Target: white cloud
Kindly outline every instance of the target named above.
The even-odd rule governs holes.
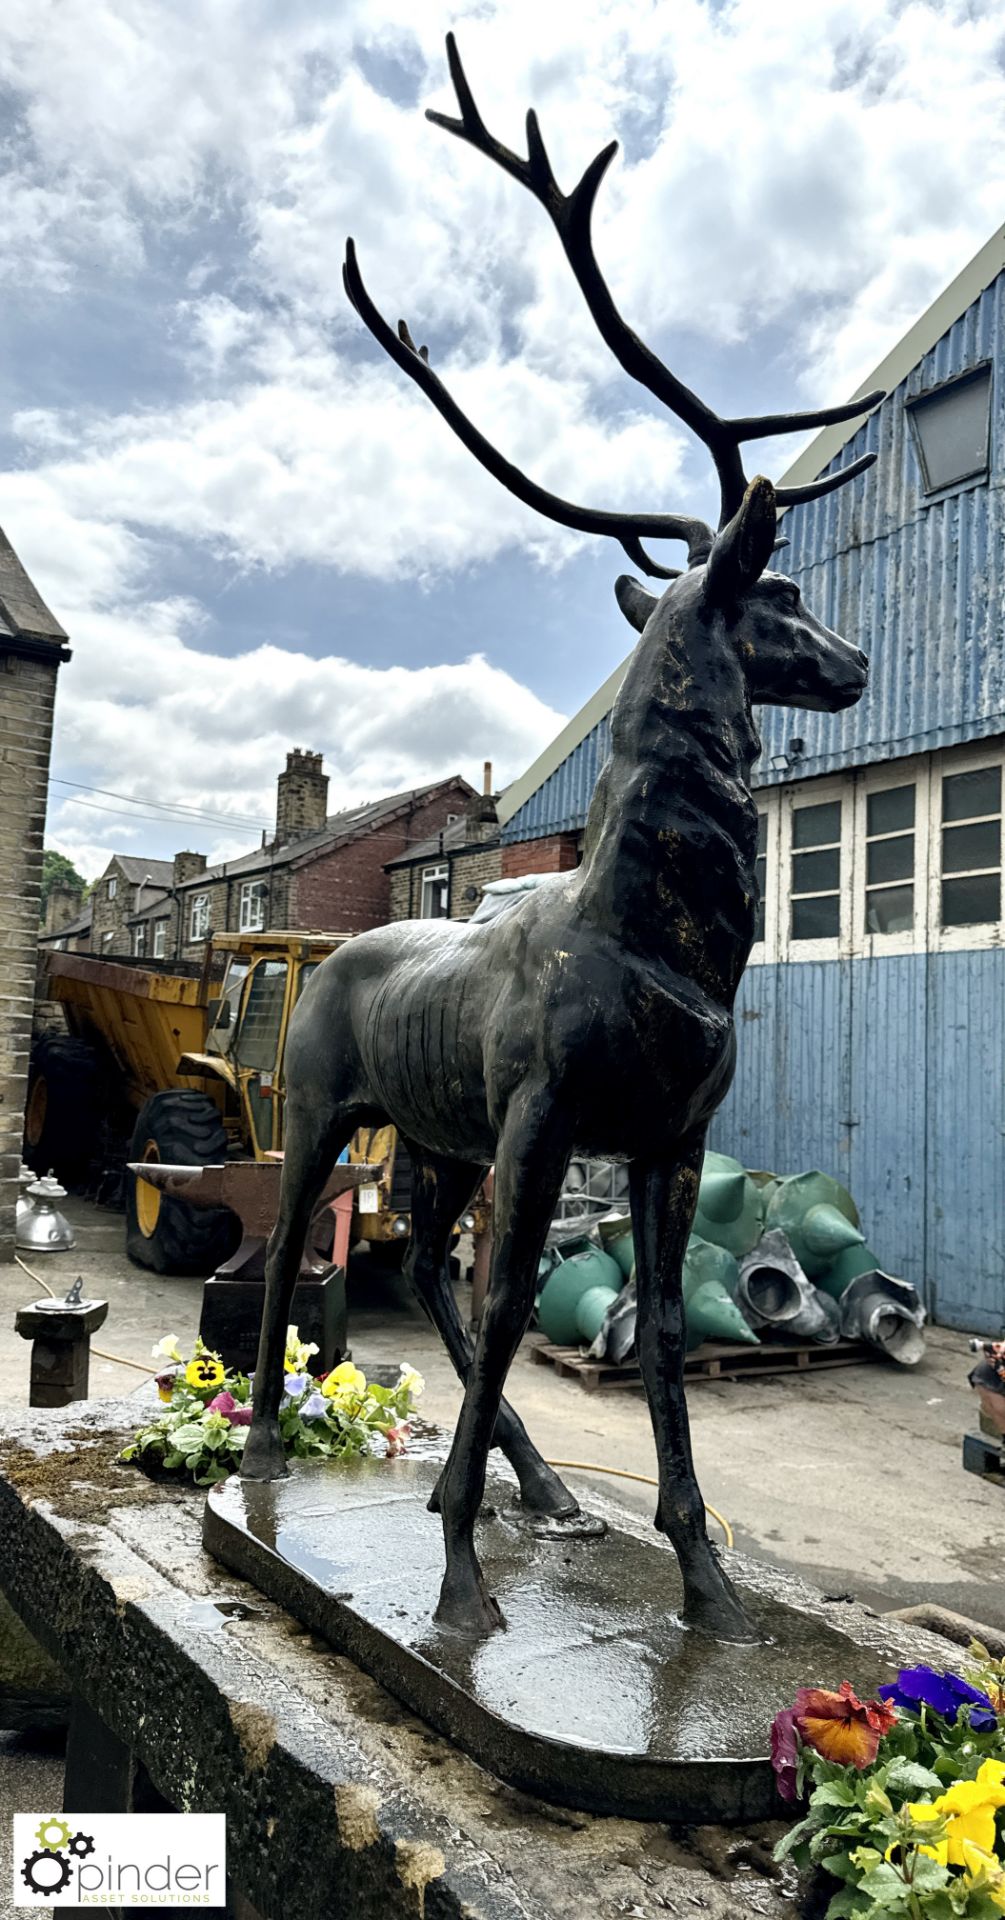
[[[592,505],[700,506],[709,465],[637,399],[601,345],[542,209],[488,161],[423,121],[426,103],[449,109],[439,7],[394,0],[175,0],[8,0],[0,13],[0,60],[14,107],[0,162],[0,268],[26,310],[63,311],[71,369],[78,311],[113,288],[119,309],[143,311],[150,352],[172,371],[170,404],[136,377],[120,402],[42,409],[23,366],[18,469],[0,477],[0,519],[79,646],[60,701],[60,744],[107,786],[150,790],[148,715],[170,791],[261,806],[291,738],[325,748],[340,793],[374,791],[492,752],[517,772],[544,741],[556,717],[491,663],[387,670],[378,687],[348,655],[354,636],[333,632],[326,662],[259,650],[237,665],[217,660],[194,602],[165,601],[165,564],[192,542],[238,571],[315,566],[424,583],[519,548],[552,567],[567,563],[581,542],[533,516],[478,470],[406,379],[378,355],[344,300],[339,274],[345,234],[355,232],[368,285],[392,321],[403,311],[478,424],[542,483]],[[493,132],[522,149],[524,107],[536,104],[559,180],[567,188],[614,130],[625,148],[600,192],[596,249],[625,312],[715,404],[739,341],[765,339],[773,410],[784,374],[794,403],[843,397],[1001,220],[1005,150],[1001,9],[990,0],[675,0],[674,7],[632,0],[457,0],[452,16],[477,96]],[[59,815],[88,847],[105,842],[80,809]],[[759,454],[776,473],[794,447]],[[345,759],[346,712],[357,732],[353,759]]]
[[[218,817],[230,813],[272,825],[276,779],[291,743],[322,751],[330,779],[329,808],[463,772],[477,787],[483,759],[493,758],[496,781],[509,781],[553,736],[564,717],[480,655],[450,666],[371,668],[332,654],[322,659],[266,645],[227,659],[201,650],[186,628],[186,608],[146,605],[140,618],[91,615],[86,640],[65,669],[57,711],[56,758],[116,770],[111,786],[142,801],[167,791]],[[232,831],[196,819],[132,826],[113,796],[54,797],[46,837],[90,875],[101,870],[114,847],[139,841],[147,851],[170,851],[193,845],[217,860],[251,848],[257,836],[242,824]]]

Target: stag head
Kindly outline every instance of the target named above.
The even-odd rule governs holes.
[[[428,109],[426,118],[479,150],[532,193],[550,217],[597,328],[623,369],[669,408],[710,451],[720,482],[721,508],[718,533],[701,520],[674,514],[620,513],[579,507],[544,490],[500,454],[467,418],[429,364],[428,348],[416,345],[404,319],[395,333],[372,301],[361,276],[353,239],[347,240],[343,278],[348,297],[381,346],[420,387],[470,452],[517,497],[546,517],[573,529],[615,537],[633,562],[649,575],[674,580],[679,572],[656,562],[642,546],[643,537],[686,541],[689,569],[704,568],[709,586],[723,599],[728,585],[751,575],[750,565],[736,560],[741,547],[749,545],[743,511],[748,486],[739,449],[745,441],[823,427],[862,416],[885,397],[880,390],[831,409],[723,420],[670,372],[621,317],[594,255],[591,234],[592,211],[600,183],[619,146],[614,140],[590,162],[573,192],[564,195],[557,183],[533,109],[526,116],[527,157],[518,156],[487,131],[465,75],[453,34],[447,34],[447,56],[459,110],[458,119]],[[867,453],[835,473],[802,486],[772,489],[771,547],[777,510],[827,494],[874,464],[875,454]],[[749,586],[760,578],[767,554]]]

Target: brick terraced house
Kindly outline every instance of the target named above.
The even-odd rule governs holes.
[[[278,777],[276,824],[273,839],[249,853],[210,867],[201,853],[183,852],[172,862],[135,862],[134,866],[165,869],[127,914],[128,945],[123,950],[153,960],[200,958],[208,935],[217,931],[265,931],[282,928],[356,933],[383,924],[391,917],[391,882],[385,868],[389,860],[456,822],[479,796],[460,775],[357,805],[331,815],[327,813],[328,776],[322,771],[322,755],[296,749],[287,755],[286,769]]]
[[[390,877],[390,919],[437,918],[467,919],[474,913],[486,885],[501,877],[500,832],[492,786],[491,762],[485,762],[483,794],[436,833],[412,846],[387,863],[386,870]]]

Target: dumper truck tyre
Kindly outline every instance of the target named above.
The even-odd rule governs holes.
[[[84,1177],[97,1147],[103,1111],[103,1059],[98,1047],[70,1035],[41,1035],[32,1048],[26,1105],[23,1154],[26,1163],[41,1175],[52,1169],[60,1179],[73,1183]]]
[[[242,1235],[238,1216],[229,1208],[196,1208],[161,1192],[129,1173],[126,1190],[126,1250],[133,1263],[166,1275],[209,1275],[235,1251]],[[227,1158],[227,1139],[218,1108],[206,1094],[185,1089],[160,1092],[148,1098],[137,1118],[128,1157],[130,1161],[156,1160],[166,1164],[217,1165]]]

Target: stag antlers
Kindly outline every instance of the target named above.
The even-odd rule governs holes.
[[[597,191],[619,144],[614,140],[592,160],[570,195],[558,188],[533,108],[526,115],[528,157],[524,160],[490,134],[478,110],[460,60],[452,32],[446,39],[449,67],[461,116],[456,119],[428,109],[426,118],[482,152],[535,195],[550,217],[599,333],[624,370],[664,403],[710,451],[719,478],[721,500],[720,529],[736,514],[747,486],[739,448],[744,441],[844,422],[868,412],[885,397],[880,390],[830,409],[723,420],[672,374],[620,315],[593,252],[591,221]],[[404,320],[395,334],[370,297],[360,274],[354,242],[348,239],[343,277],[348,297],[381,346],[423,390],[469,451],[516,496],[548,518],[580,531],[603,534],[618,539],[629,557],[651,575],[668,578],[674,573],[653,560],[641,545],[641,537],[682,539],[687,543],[689,565],[706,561],[715,536],[705,522],[687,516],[606,512],[579,507],[544,490],[500,454],[467,418],[429,364],[427,347],[417,348]],[[873,464],[876,454],[868,452],[835,473],[800,487],[780,487],[775,495],[778,509],[811,500],[838,488]]]

